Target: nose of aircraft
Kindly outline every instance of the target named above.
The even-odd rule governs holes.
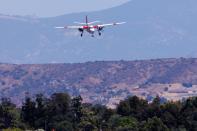
[[[90,28],[90,31],[94,32],[95,30],[95,28]]]

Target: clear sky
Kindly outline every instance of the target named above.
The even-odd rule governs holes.
[[[56,16],[64,14],[72,13],[77,12],[88,11],[99,10],[108,8],[119,5],[125,2],[130,1],[128,0],[0,0],[0,12],[1,14],[16,15],[35,15],[39,17],[49,17]]]

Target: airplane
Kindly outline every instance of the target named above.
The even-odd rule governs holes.
[[[119,25],[127,23],[125,22],[121,22],[115,23],[117,22],[106,24],[94,24],[99,22],[101,21],[98,21],[88,22],[88,16],[86,16],[86,21],[85,23],[77,22],[73,22],[76,24],[80,24],[78,25],[71,26],[59,27],[54,27],[57,29],[77,29],[81,34],[81,38],[83,35],[84,31],[89,32],[87,33],[91,34],[92,37],[94,37],[94,34],[97,30],[100,37],[101,35],[101,30],[102,32],[105,27]]]

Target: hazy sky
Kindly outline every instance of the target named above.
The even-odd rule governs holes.
[[[60,15],[69,13],[85,11],[99,10],[116,6],[125,2],[130,1],[128,0],[0,0],[0,12],[1,14],[18,15],[35,15],[41,17],[48,17]]]

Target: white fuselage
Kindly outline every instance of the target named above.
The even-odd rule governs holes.
[[[90,27],[86,29],[87,32],[91,34],[95,34],[93,33],[97,30],[93,27],[95,26],[88,26]]]

